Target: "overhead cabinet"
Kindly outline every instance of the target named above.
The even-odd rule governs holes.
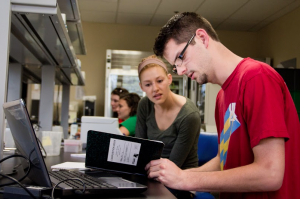
[[[41,83],[41,67],[55,67],[55,84],[80,85],[84,85],[84,80],[82,76],[80,68],[77,63],[76,54],[85,54],[86,52],[83,38],[81,22],[76,0],[60,0],[57,2],[52,0],[44,1],[49,4],[41,5],[39,1],[29,1],[23,4],[16,0],[12,0],[11,27],[10,57],[10,63],[20,63],[23,67],[23,81],[30,83]],[[67,28],[65,25],[62,17],[60,8],[64,9],[67,20]]]

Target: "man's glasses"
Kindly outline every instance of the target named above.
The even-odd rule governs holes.
[[[177,74],[177,67],[180,67],[182,65],[183,61],[183,56],[187,48],[192,41],[196,34],[196,32],[187,43],[185,47],[180,54],[175,60],[172,71],[173,72],[176,74]]]

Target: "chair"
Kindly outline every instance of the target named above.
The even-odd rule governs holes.
[[[204,164],[216,156],[218,152],[218,137],[217,133],[201,132],[199,136],[198,143],[198,165],[200,166]],[[215,197],[209,193],[207,192],[196,192],[195,195],[194,199],[215,199]]]
[[[218,152],[218,134],[216,133],[205,132],[201,132],[199,136],[198,143],[198,165],[200,166],[204,164],[216,156]]]
[[[194,197],[192,198],[195,199],[215,199],[215,197],[211,194],[207,192],[196,192]]]

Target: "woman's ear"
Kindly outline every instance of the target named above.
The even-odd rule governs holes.
[[[141,90],[145,92],[143,89],[141,82],[139,82],[139,87],[140,85]]]
[[[166,76],[168,77],[168,82],[170,86],[172,82],[172,75],[170,73]]]

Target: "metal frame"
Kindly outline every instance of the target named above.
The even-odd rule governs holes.
[[[4,139],[5,121],[5,117],[4,112],[2,106],[4,102],[6,102],[7,91],[8,69],[9,61],[10,29],[10,25],[11,25],[10,21],[11,17],[10,18],[11,12],[11,4],[10,0],[4,0],[6,1],[1,1],[0,6],[1,31],[0,32],[0,60],[1,64],[0,65],[1,69],[0,78],[0,106],[1,104],[0,111],[0,128],[1,126],[0,133],[0,159],[4,158],[3,157],[3,152],[2,150],[4,147],[3,143]]]

